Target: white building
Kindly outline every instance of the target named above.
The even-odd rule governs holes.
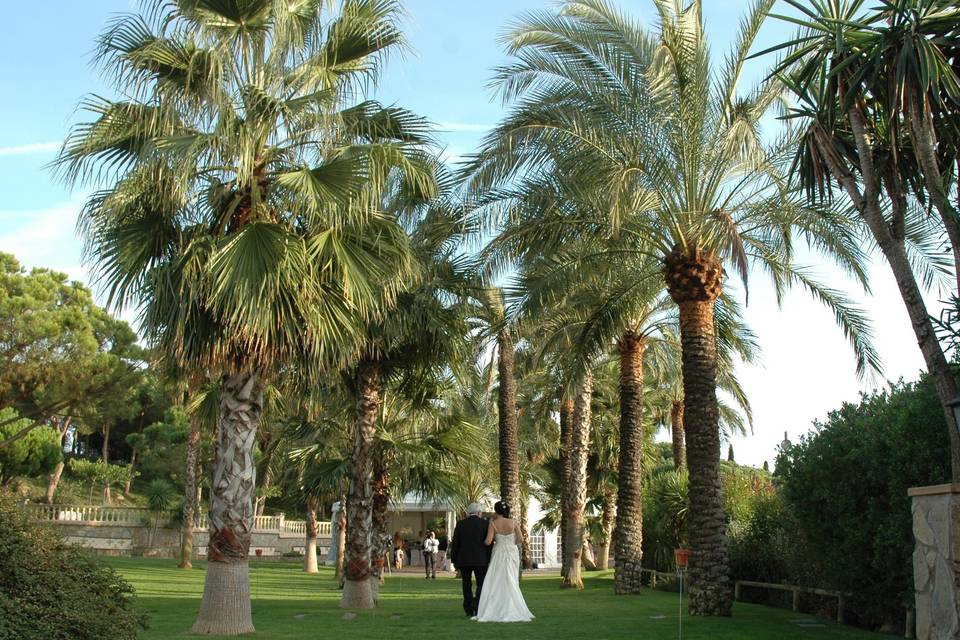
[[[427,531],[433,527],[437,520],[442,520],[448,536],[452,534],[457,520],[465,514],[457,512],[454,506],[447,501],[424,498],[414,493],[409,493],[400,500],[395,500],[391,504],[388,532],[392,535],[399,533],[401,538],[419,543]],[[527,533],[530,543],[531,560],[537,568],[560,568],[559,533],[555,531],[531,533],[532,526],[544,515],[539,501],[531,497],[528,506],[528,528]],[[327,564],[335,562],[336,552],[335,546],[337,538],[336,531],[339,503],[334,503],[332,510],[332,542],[327,557]],[[413,565],[422,564],[422,559],[415,547],[410,560]],[[491,505],[483,505],[489,509]]]

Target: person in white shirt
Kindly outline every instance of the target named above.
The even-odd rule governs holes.
[[[422,544],[422,552],[424,560],[424,564],[426,575],[426,579],[436,579],[435,556],[439,548],[439,543],[433,531],[429,531]]]

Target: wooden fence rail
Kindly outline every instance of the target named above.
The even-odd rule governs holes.
[[[792,604],[793,611],[799,612],[800,593],[807,593],[826,597],[837,598],[837,622],[844,623],[844,617],[846,598],[853,594],[846,592],[794,585],[789,585],[740,580],[735,582],[734,599],[739,601],[741,594],[741,587],[749,587],[792,592],[793,599]]]
[[[851,596],[851,593],[810,587],[740,580],[734,583],[734,600],[740,600],[742,587],[750,587],[793,592],[792,611],[799,612],[800,594],[804,593],[837,598],[837,622],[844,623],[846,598]],[[677,579],[676,572],[666,572],[643,568],[640,572],[649,574],[651,588],[656,588],[657,579]]]

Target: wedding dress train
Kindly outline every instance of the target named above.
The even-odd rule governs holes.
[[[520,555],[514,534],[496,534],[488,570],[484,582],[477,617],[479,622],[522,622],[531,621],[534,617],[527,607],[519,586]]]

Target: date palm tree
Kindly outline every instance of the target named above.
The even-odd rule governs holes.
[[[211,372],[222,380],[211,495],[209,559],[202,602],[193,632],[231,634],[253,632],[249,596],[248,561],[255,482],[253,452],[266,380],[291,359],[322,363],[343,352],[357,326],[380,311],[374,290],[396,291],[410,262],[402,228],[378,211],[377,188],[398,167],[424,190],[431,189],[432,173],[421,168],[412,149],[426,142],[426,124],[406,111],[355,100],[358,88],[376,78],[384,56],[402,44],[396,3],[389,0],[346,0],[334,11],[323,0],[273,1],[174,0],[149,2],[142,13],[115,18],[98,42],[96,58],[121,98],[86,97],[81,106],[92,119],[74,127],[54,166],[69,183],[83,181],[98,186],[80,215],[88,253],[113,304],[138,306],[147,338],[183,369]]]
[[[619,429],[616,522],[613,536],[616,558],[615,591],[620,594],[641,592],[643,444],[649,432],[645,424],[659,409],[644,396],[646,370],[652,370],[652,383],[678,369],[680,354],[675,307],[662,290],[656,260],[636,250],[630,234],[618,234],[612,237],[582,236],[555,247],[539,243],[534,266],[522,270],[517,287],[522,315],[544,315],[542,331],[548,336],[559,330],[573,333],[572,351],[588,357],[603,357],[614,351],[618,355],[620,416]],[[734,353],[746,362],[754,361],[757,350],[753,335],[739,322],[740,307],[726,295],[716,303],[719,361],[725,381],[732,378],[734,392],[739,390],[732,372]],[[528,216],[522,201],[514,212],[515,224],[502,240],[519,248],[524,243],[522,226],[535,231],[545,203],[537,198]],[[496,238],[487,249],[494,252],[508,249]],[[749,414],[749,405],[742,393],[734,393]],[[530,225],[519,223],[519,216],[528,217]],[[568,208],[572,198],[561,199]]]
[[[631,233],[639,251],[657,258],[663,284],[678,309],[691,503],[690,611],[698,615],[729,615],[732,603],[719,475],[720,451],[715,304],[723,292],[727,265],[746,283],[751,266],[767,271],[779,296],[789,286],[798,283],[831,307],[856,350],[859,373],[879,366],[864,319],[839,292],[823,286],[793,264],[794,236],[826,252],[866,287],[862,252],[846,219],[827,208],[810,206],[799,191],[787,188],[789,137],[766,145],[760,135],[760,119],[778,103],[784,89],[774,78],[743,94],[738,86],[748,51],[773,0],[754,3],[722,68],[712,68],[699,0],[684,7],[672,0],[655,0],[658,19],[654,31],[648,31],[601,0],[572,0],[561,5],[560,11],[529,14],[505,38],[514,61],[498,70],[495,81],[513,111],[486,139],[470,169],[470,188],[481,195],[510,189],[520,177],[563,184],[562,194],[576,193],[586,204],[581,220],[560,215],[543,218],[541,237],[550,244],[584,234]],[[508,228],[511,209],[509,202],[499,207]],[[604,211],[604,219],[596,220],[591,211]]]

